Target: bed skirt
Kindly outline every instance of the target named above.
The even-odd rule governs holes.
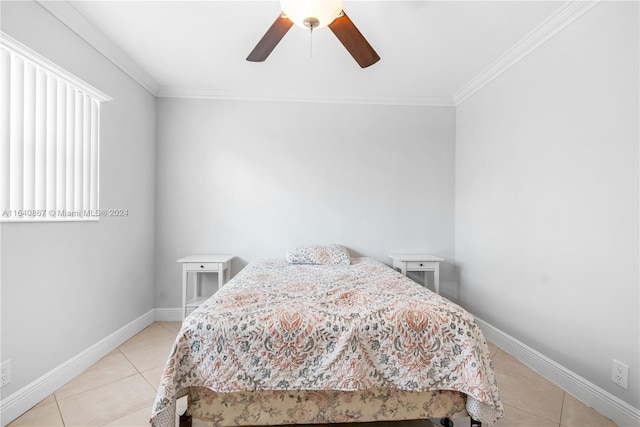
[[[436,391],[412,392],[386,388],[379,388],[362,391],[274,391],[219,393],[200,387],[191,387],[188,396],[189,404],[188,413],[192,418],[193,427],[301,424],[316,424],[408,420],[462,416],[466,414],[465,407],[466,395],[455,391]]]

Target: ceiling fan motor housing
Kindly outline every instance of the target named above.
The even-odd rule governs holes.
[[[320,23],[320,21],[318,18],[312,17],[308,17],[303,20],[305,27],[312,29],[318,28]]]

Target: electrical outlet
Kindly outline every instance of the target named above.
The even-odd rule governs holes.
[[[612,376],[611,378],[614,383],[620,386],[625,389],[628,389],[629,367],[626,365],[614,359],[613,358],[612,365]]]
[[[11,382],[11,360],[7,360],[7,361],[1,363],[0,366],[0,387],[2,387]]]

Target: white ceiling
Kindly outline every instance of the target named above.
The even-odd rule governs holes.
[[[367,101],[430,105],[453,105],[456,93],[498,59],[558,13],[568,3],[563,1],[345,1],[345,10],[382,59],[369,68],[361,69],[327,27],[314,31],[311,44],[308,32],[294,25],[264,63],[247,62],[245,58],[282,10],[277,1],[82,1],[70,0],[61,9],[47,0],[41,3],[78,32],[99,48],[117,59],[154,94],[161,96],[204,96],[218,98],[257,98]]]

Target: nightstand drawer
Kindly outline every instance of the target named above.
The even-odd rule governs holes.
[[[219,269],[220,263],[187,263],[186,265],[187,271],[203,271],[212,270],[216,271]]]
[[[431,269],[435,268],[435,263],[431,261],[410,261],[406,263],[407,270],[416,270],[424,268],[428,268]]]

